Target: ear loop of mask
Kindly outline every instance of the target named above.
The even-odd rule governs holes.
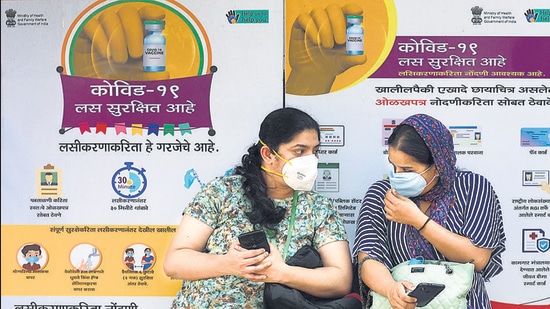
[[[420,173],[418,174],[421,175],[422,175],[430,170],[433,166],[433,165],[434,164],[430,165],[427,169]]]
[[[270,173],[283,177],[287,177],[289,176],[276,172],[272,171],[266,168],[262,165],[261,168],[263,170]],[[280,156],[275,150],[273,150],[270,148],[270,151],[274,153],[278,158],[291,165],[292,165],[292,162],[289,161]],[[261,145],[265,146],[269,148],[269,146],[266,144],[260,139],[259,141]]]
[[[437,174],[435,174],[432,178],[426,185],[426,187],[430,185],[435,179],[435,178],[439,176],[438,172]],[[423,174],[433,167],[433,163],[429,168],[420,174],[421,175]]]

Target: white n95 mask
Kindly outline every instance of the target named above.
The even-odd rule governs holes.
[[[286,184],[294,190],[307,191],[311,190],[316,179],[318,171],[317,169],[318,159],[315,154],[294,158],[290,160],[287,160],[283,158],[275,152],[274,152],[276,156],[286,162],[282,170],[282,174],[277,172],[272,171],[262,166],[261,167],[264,171],[281,176]]]
[[[287,161],[283,167],[282,172],[283,179],[287,185],[295,190],[308,191],[312,190],[312,188],[316,179],[318,172],[317,165],[318,167],[318,157],[314,154],[305,156],[297,157]]]

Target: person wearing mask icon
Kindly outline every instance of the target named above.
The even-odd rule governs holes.
[[[42,258],[42,251],[40,245],[36,244],[28,244],[23,247],[21,251],[27,263],[23,264],[22,268],[28,271],[36,271],[41,269],[41,265],[37,262]]]
[[[135,265],[135,261],[134,254],[135,253],[133,248],[127,248],[125,251],[125,255],[124,262],[128,268],[128,269],[133,270],[134,270]]]
[[[144,250],[144,254],[141,261],[142,263],[142,270],[144,271],[148,270],[153,266],[155,258],[152,254],[152,252],[151,248],[145,248]]]

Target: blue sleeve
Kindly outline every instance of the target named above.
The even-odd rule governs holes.
[[[473,244],[479,247],[493,249],[490,260],[482,273],[484,278],[488,279],[496,275],[503,270],[501,254],[505,251],[505,236],[502,212],[500,203],[495,191],[491,184],[486,178],[481,175],[473,173],[467,173],[457,183],[457,195],[459,203],[463,203],[464,211],[464,224],[461,230],[462,234],[470,239]]]
[[[359,252],[363,252],[376,259],[384,263],[386,266],[391,267],[392,261],[389,251],[388,243],[387,226],[388,223],[385,217],[384,206],[384,201],[385,195],[390,186],[388,181],[384,180],[373,183],[367,191],[363,200],[359,215],[357,220],[355,240],[353,248],[353,257],[356,261]]]

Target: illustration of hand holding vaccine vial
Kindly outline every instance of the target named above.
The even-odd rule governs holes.
[[[112,5],[98,6],[75,32],[74,44],[70,45],[71,65],[71,75],[92,78],[133,81],[143,81],[164,80],[195,76],[202,73],[203,63],[209,60],[202,57],[203,43],[193,34],[197,31],[185,21],[186,19],[170,10],[153,3],[119,1]]]
[[[324,8],[315,8],[308,12],[301,13],[295,20],[290,31],[289,46],[289,62],[291,70],[286,83],[286,92],[290,94],[303,95],[318,95],[330,92],[332,86],[337,76],[355,66],[366,63],[367,57],[364,51],[364,30],[361,24],[362,20],[363,9],[358,5],[353,3],[340,6],[332,2]]]

